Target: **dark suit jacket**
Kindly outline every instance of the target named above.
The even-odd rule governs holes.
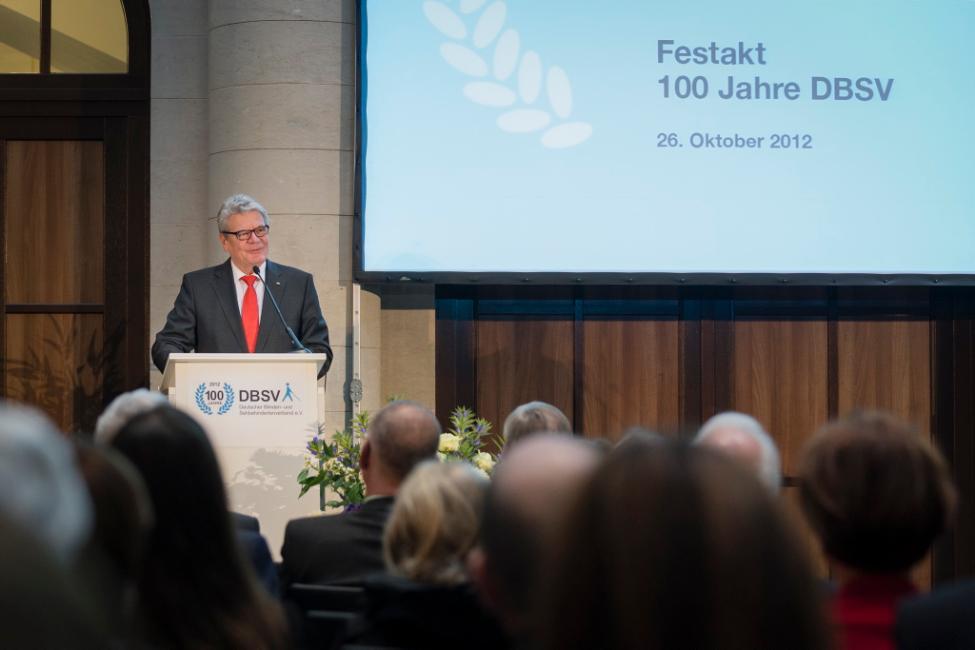
[[[375,575],[364,582],[366,605],[362,618],[353,625],[345,641],[355,645],[430,650],[454,650],[460,648],[467,650],[503,650],[513,646],[494,617],[483,608],[476,594],[469,584],[449,586],[420,584],[401,578],[385,575]]]
[[[365,575],[383,571],[382,544],[383,529],[393,504],[393,497],[380,497],[364,502],[359,510],[336,515],[316,516],[291,520],[287,525],[282,548],[281,583],[283,589],[294,583],[308,583],[359,582]]]
[[[241,531],[248,531],[260,533],[260,526],[259,521],[256,517],[233,511],[230,512],[232,520],[235,529]]]
[[[156,336],[152,349],[153,363],[162,371],[171,352],[242,353],[247,352],[230,259],[223,264],[185,274],[180,290],[164,327]],[[300,341],[312,352],[325,353],[328,357],[319,376],[324,375],[330,365],[333,354],[329,344],[328,332],[311,275],[303,271],[268,261],[266,267],[266,286],[271,288],[285,318]],[[270,298],[265,294],[255,352],[275,353],[290,352],[294,350],[286,331],[275,312]]]
[[[899,650],[969,650],[975,647],[975,579],[966,581],[937,589],[928,594],[920,595],[903,602],[898,612],[895,627],[895,639]]]

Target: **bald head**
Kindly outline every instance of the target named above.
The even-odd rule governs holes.
[[[367,441],[371,448],[370,454],[374,464],[375,474],[381,474],[383,480],[398,485],[418,463],[435,457],[438,446],[441,429],[440,423],[431,411],[418,403],[407,401],[395,401],[379,410],[370,421],[367,433]]]
[[[530,435],[542,432],[565,433],[572,433],[571,424],[563,412],[553,405],[538,400],[517,406],[507,417],[503,426],[503,436],[507,447]]]
[[[600,456],[593,446],[577,438],[549,433],[541,433],[524,440],[505,454],[503,461],[496,468],[492,486],[498,503],[504,507],[518,512],[528,521],[532,521],[544,526],[555,511],[559,510],[572,493],[574,488],[587,478],[598,463]]]
[[[772,439],[756,419],[743,413],[725,412],[714,416],[706,422],[694,440],[694,444],[714,448],[741,462],[751,470],[757,478],[775,494],[779,491],[781,484],[781,473],[779,453]]]
[[[581,488],[597,467],[601,457],[595,446],[574,437],[542,432],[525,439],[505,453],[494,472],[487,499],[481,537],[481,551],[484,556],[486,577],[480,580],[492,583],[487,587],[481,584],[482,593],[486,589],[493,593],[489,599],[512,633],[518,635],[531,617],[531,611],[543,550],[551,546],[568,509]]]

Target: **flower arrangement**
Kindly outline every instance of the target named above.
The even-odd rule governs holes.
[[[492,426],[487,420],[477,417],[473,410],[460,406],[452,411],[450,417],[450,429],[440,435],[438,456],[442,461],[457,460],[468,462],[487,476],[491,475],[497,459],[497,454],[485,451],[483,446],[486,439],[494,438],[496,448],[500,450],[501,442],[497,436],[490,436]]]
[[[297,480],[301,488],[299,498],[316,486],[331,488],[338,498],[324,503],[326,507],[346,507],[360,503],[365,499],[364,487],[359,472],[359,459],[361,448],[369,421],[369,413],[361,412],[353,416],[350,427],[344,431],[336,431],[330,442],[320,430],[306,446],[305,467],[298,473]]]
[[[369,414],[361,411],[353,417],[349,429],[337,432],[328,441],[321,431],[308,442],[304,468],[298,473],[297,480],[300,487],[299,498],[315,487],[332,489],[337,498],[324,502],[329,508],[354,506],[364,501],[365,491],[359,471],[359,456],[369,422]],[[456,460],[469,462],[478,470],[490,477],[497,459],[497,453],[484,449],[485,443],[493,441],[495,449],[500,449],[501,442],[496,435],[491,435],[491,425],[487,420],[477,417],[473,410],[465,407],[456,407],[449,417],[450,428],[440,436],[438,455],[441,461]]]

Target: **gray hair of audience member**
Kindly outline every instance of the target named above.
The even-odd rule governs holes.
[[[406,400],[390,402],[376,413],[368,425],[367,438],[390,478],[402,481],[416,465],[421,462],[435,457],[438,448],[441,426],[435,415],[428,409],[419,403]]]
[[[110,444],[112,440],[123,427],[134,417],[169,402],[162,393],[141,388],[121,394],[114,399],[98,418],[95,426],[94,437],[95,441],[101,444]]]
[[[482,567],[472,567],[472,572],[481,592],[497,612],[511,633],[519,635],[529,626],[545,549],[560,543],[555,537],[565,514],[580,488],[596,468],[604,455],[594,446],[579,438],[555,433],[540,433],[522,441],[505,454],[496,467],[488,490],[477,555]]]
[[[0,512],[37,536],[64,562],[70,563],[88,539],[92,528],[92,506],[86,486],[78,470],[72,445],[45,415],[31,408],[0,402]]]
[[[226,199],[219,208],[217,215],[217,224],[218,232],[223,232],[227,226],[227,222],[232,215],[242,213],[255,211],[261,214],[265,225],[270,225],[270,220],[267,210],[251,196],[244,194],[234,194]]]
[[[530,435],[543,432],[558,433],[572,433],[571,424],[563,412],[553,405],[540,401],[532,401],[515,408],[506,418],[503,427],[503,435],[505,448]]]
[[[781,464],[779,452],[773,440],[758,421],[753,417],[743,413],[730,411],[717,414],[705,422],[692,442],[696,445],[708,444],[708,440],[721,431],[731,431],[743,435],[757,443],[761,454],[757,464],[754,468],[757,478],[773,492],[777,494],[781,488]],[[735,447],[728,448],[721,445],[713,445],[720,448],[736,458]],[[748,463],[752,461],[742,454],[739,459]]]

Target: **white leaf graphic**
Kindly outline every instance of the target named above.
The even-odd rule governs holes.
[[[423,3],[423,10],[428,20],[436,29],[449,38],[458,39],[462,39],[466,37],[467,33],[467,29],[460,17],[452,10],[441,2],[432,1],[428,1]]]
[[[520,41],[518,33],[512,29],[508,29],[500,37],[495,48],[493,60],[493,73],[496,79],[503,81],[509,77],[514,70],[517,63],[520,45]]]
[[[504,24],[507,8],[504,2],[498,1],[489,6],[483,13],[477,23],[472,36],[474,45],[478,48],[483,48],[492,42],[499,34]]]
[[[491,82],[472,82],[465,86],[463,91],[465,96],[472,101],[485,106],[496,107],[508,107],[516,101],[516,94],[504,85]]]
[[[440,51],[443,58],[453,67],[459,71],[470,76],[481,77],[486,75],[488,70],[487,64],[478,54],[466,47],[452,43],[445,43],[441,45]]]
[[[462,0],[460,4],[460,9],[462,13],[468,14],[473,12],[477,10],[484,4],[485,4],[486,0]]]
[[[499,116],[497,122],[498,126],[503,130],[510,133],[526,133],[539,130],[547,126],[550,121],[550,115],[544,111],[533,109],[520,109],[507,112]]]
[[[553,66],[548,70],[547,81],[547,90],[549,102],[557,116],[563,119],[568,118],[572,110],[572,103],[571,86],[567,75],[561,67]]]
[[[557,149],[566,148],[580,144],[589,138],[592,133],[592,128],[590,124],[583,122],[571,122],[562,124],[546,131],[541,138],[542,145],[548,148]]]
[[[541,80],[541,63],[539,55],[533,51],[527,51],[523,57],[521,63],[518,74],[518,86],[521,99],[527,104],[532,104],[537,98],[540,92]]]

